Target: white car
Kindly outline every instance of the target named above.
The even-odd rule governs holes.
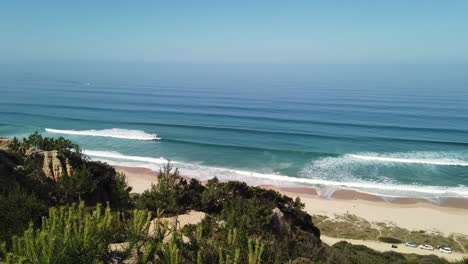
[[[434,249],[435,248],[431,245],[426,244],[424,245],[420,245],[419,248],[422,249],[429,250],[433,251]]]
[[[447,247],[446,247],[439,248],[439,251],[445,253],[451,254],[452,252],[451,248]]]
[[[409,247],[414,247],[415,249],[418,245],[416,243],[408,241],[409,242],[405,242],[405,245]]]

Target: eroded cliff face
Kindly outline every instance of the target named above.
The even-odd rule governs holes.
[[[43,171],[47,177],[57,180],[62,177],[63,173],[66,172],[69,176],[72,172],[72,169],[68,159],[66,158],[61,158],[57,150],[51,151],[37,151],[32,154],[35,158],[38,158],[42,160],[43,168],[42,166]]]
[[[8,138],[0,137],[0,150],[8,151],[8,146],[12,140]]]
[[[30,149],[25,150],[25,156],[30,158],[39,159],[42,163],[42,169],[45,175],[53,180],[57,180],[62,177],[62,176],[65,171],[68,175],[72,175],[73,169],[68,158],[60,157],[59,153],[55,150],[49,151],[37,150],[33,148],[28,148]],[[7,152],[11,152],[9,146],[12,141],[12,139],[0,137],[0,149]]]

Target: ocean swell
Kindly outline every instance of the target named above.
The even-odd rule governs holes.
[[[91,136],[108,137],[125,139],[144,140],[157,140],[162,139],[155,134],[149,134],[143,131],[139,130],[133,130],[116,128],[99,130],[63,130],[46,128],[45,131],[51,133],[55,133],[73,135]]]

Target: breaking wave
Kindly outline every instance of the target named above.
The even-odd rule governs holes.
[[[162,139],[155,134],[149,134],[143,131],[139,130],[133,130],[116,128],[99,130],[64,130],[45,128],[46,132],[53,133],[75,135],[92,136],[109,137],[125,139],[144,140],[157,140]]]
[[[468,166],[468,162],[462,160],[456,159],[449,159],[445,158],[437,159],[429,159],[407,158],[398,158],[390,157],[376,156],[356,155],[350,154],[349,157],[356,159],[367,161],[387,162],[398,163],[405,163],[426,164],[446,166]]]

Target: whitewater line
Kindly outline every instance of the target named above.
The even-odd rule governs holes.
[[[169,162],[167,159],[163,158],[157,158],[138,156],[131,156],[123,155],[117,152],[104,151],[82,150],[82,153],[86,155],[91,156],[105,158],[124,159],[122,160],[139,161],[153,163],[159,164],[163,164]],[[171,161],[171,163],[175,163],[173,162]]]
[[[108,137],[125,139],[144,140],[157,140],[162,139],[155,134],[149,134],[143,131],[139,130],[133,130],[116,128],[99,130],[64,130],[45,128],[45,131],[50,133],[67,134],[72,135],[93,136]]]
[[[436,165],[449,166],[468,166],[468,162],[465,162],[461,160],[449,160],[441,159],[437,160],[433,159],[416,159],[394,158],[389,157],[369,156],[349,154],[348,156],[357,159],[369,161],[393,162],[398,163],[405,163],[428,164]]]

